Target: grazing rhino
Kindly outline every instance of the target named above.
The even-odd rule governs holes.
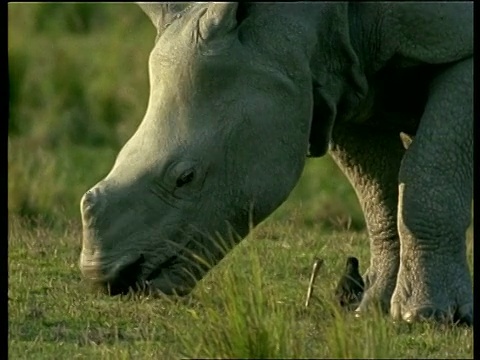
[[[140,284],[167,294],[187,294],[210,268],[199,258],[216,265],[225,254],[217,243],[218,237],[240,239],[284,202],[299,179],[307,156],[316,157],[329,153],[353,184],[364,212],[370,240],[371,260],[365,276],[366,291],[357,311],[363,313],[369,304],[379,304],[395,318],[412,321],[427,317],[473,322],[472,282],[466,259],[466,230],[470,223],[473,189],[473,3],[435,2],[296,2],[288,3],[200,3],[187,5],[154,3],[140,4],[159,32],[149,58],[150,97],[143,121],[119,153],[111,172],[82,197],[83,247],[79,264],[84,277],[117,293]],[[406,150],[400,137],[401,132],[414,138]]]

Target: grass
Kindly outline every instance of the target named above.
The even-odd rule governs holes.
[[[388,317],[377,314],[361,320],[339,312],[332,304],[332,293],[347,254],[357,254],[363,269],[368,260],[367,240],[364,234],[345,229],[326,232],[316,225],[312,228],[298,227],[294,221],[267,221],[258,228],[201,281],[190,296],[178,301],[135,296],[110,297],[85,290],[89,287],[81,281],[77,265],[80,248],[80,224],[74,221],[62,230],[53,230],[39,224],[33,228],[17,217],[9,218],[9,353],[12,358],[103,358],[107,359],[138,358],[148,359],[190,357],[253,358],[469,358],[473,356],[473,329],[434,326],[430,324],[393,324]],[[314,296],[308,309],[303,307],[313,255],[318,255],[326,260],[321,270]]]
[[[473,358],[473,329],[445,328],[428,324],[393,324],[388,317],[378,314],[360,320],[339,312],[332,304],[332,294],[347,255],[358,256],[363,272],[369,259],[364,220],[353,190],[329,157],[308,161],[302,178],[287,201],[202,280],[191,295],[179,301],[133,296],[107,297],[91,291],[81,278],[78,266],[81,232],[78,206],[81,195],[109,171],[121,146],[133,132],[143,116],[148,95],[147,58],[155,36],[154,28],[137,6],[130,4],[75,4],[9,3],[8,10],[9,103],[8,176],[9,356],[13,359],[51,359],[78,358],[101,359],[148,359],[190,357],[257,358],[263,357],[358,358]],[[310,307],[303,308],[313,257],[320,256],[325,260]],[[472,269],[473,228],[468,233],[469,261]]]

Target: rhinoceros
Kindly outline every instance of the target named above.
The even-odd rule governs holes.
[[[472,219],[473,175],[473,3],[448,2],[295,2],[287,3],[139,3],[158,31],[149,59],[150,94],[146,113],[138,128],[119,153],[109,174],[84,194],[81,200],[83,239],[80,266],[83,277],[118,294],[130,288],[184,296],[237,243],[285,201],[301,175],[307,157],[319,157],[329,154],[343,171],[355,189],[364,213],[370,242],[371,258],[365,277],[366,291],[357,310],[359,316],[376,304],[395,319],[411,322],[426,318],[473,323],[472,281],[466,258],[466,231]],[[403,144],[400,133],[411,139],[409,146]]]

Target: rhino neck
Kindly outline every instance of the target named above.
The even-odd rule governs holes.
[[[302,3],[282,3],[260,4],[251,10],[257,34],[264,37],[257,48],[262,48],[269,61],[275,63],[296,86],[306,89],[308,87],[313,100],[312,118],[306,118],[301,125],[309,128],[309,148],[307,157],[321,157],[329,150],[334,124],[343,121],[362,121],[369,118],[373,108],[372,95],[369,90],[364,67],[371,62],[364,56],[369,53],[364,45],[364,20],[357,16],[358,9],[347,3],[337,2],[306,2]],[[370,19],[371,24],[375,24],[375,19]]]
[[[322,91],[322,95],[331,107],[337,108],[335,112],[336,118],[348,119],[349,113],[354,111],[358,114],[358,107],[363,105],[368,96],[368,84],[365,69],[366,60],[360,51],[362,42],[357,19],[351,14],[351,5],[341,2],[329,2],[318,5],[319,10],[314,13],[316,41],[315,46],[311,49],[310,58],[311,72],[313,81]]]
[[[280,68],[284,70],[288,77],[301,86],[310,85],[322,89],[321,97],[333,107],[338,107],[341,103],[343,108],[356,108],[368,98],[368,86],[365,67],[372,62],[367,58],[369,52],[363,44],[365,27],[364,22],[359,16],[357,7],[343,2],[295,2],[293,3],[259,3],[250,10],[251,22],[256,27],[256,39],[265,55]],[[372,15],[371,23],[376,22]]]

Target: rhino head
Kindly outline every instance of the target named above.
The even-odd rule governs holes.
[[[151,4],[140,4],[157,29],[158,34],[149,58],[150,93],[147,110],[137,130],[120,151],[109,174],[84,194],[81,200],[83,239],[80,267],[85,278],[110,289],[112,294],[123,292],[141,283],[166,294],[188,294],[212,266],[219,262],[227,251],[247,235],[250,229],[271,214],[287,197],[300,177],[308,150],[313,105],[312,84],[307,56],[286,47],[273,47],[277,35],[269,27],[268,15],[260,15],[246,5],[233,3],[205,3],[186,6],[179,11],[179,5]]]

